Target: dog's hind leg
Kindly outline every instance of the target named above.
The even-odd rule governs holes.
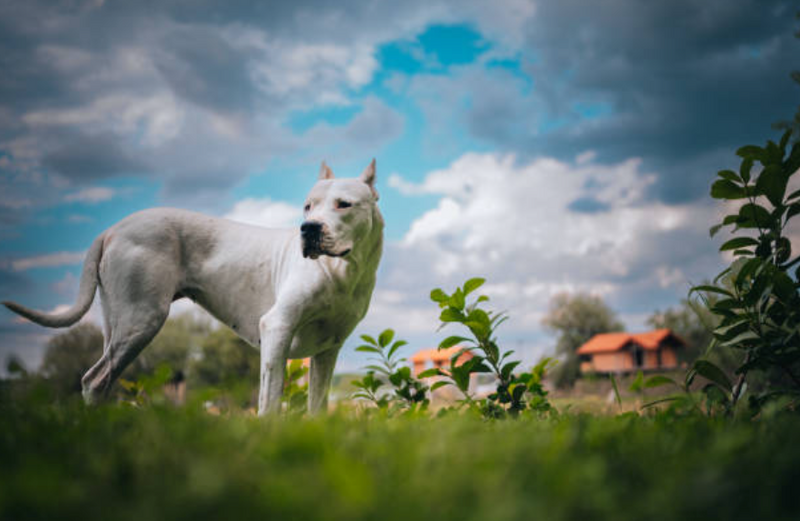
[[[174,273],[164,269],[153,269],[159,263],[141,264],[137,263],[135,268],[115,277],[107,277],[108,281],[101,285],[100,294],[104,314],[105,332],[105,343],[103,355],[88,371],[82,379],[83,396],[86,403],[95,403],[105,396],[113,383],[138,354],[146,347],[161,328],[168,317],[170,304],[175,291]]]
[[[168,315],[169,308],[167,306],[131,314],[120,321],[112,328],[104,349],[104,354],[84,376],[82,382],[84,400],[90,404],[95,403],[107,394],[112,384],[124,370],[151,341],[162,327]]]

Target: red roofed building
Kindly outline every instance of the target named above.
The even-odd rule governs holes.
[[[425,349],[417,352],[408,359],[413,365],[415,375],[419,374],[423,371],[435,367],[440,369],[449,370],[450,366],[450,359],[463,347],[459,346],[454,346],[446,349]],[[463,352],[456,362],[456,365],[459,366],[474,356],[469,352]]]
[[[676,368],[678,365],[677,350],[686,346],[685,342],[668,329],[660,329],[653,331],[635,334],[621,332],[600,334],[596,335],[577,350],[580,361],[580,369],[583,374],[592,372],[611,373],[629,372],[641,370],[659,370]]]

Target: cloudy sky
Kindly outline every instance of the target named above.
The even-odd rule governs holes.
[[[800,40],[794,39],[796,3],[775,0],[675,0],[671,2],[544,0],[357,2],[291,1],[0,1],[0,283],[0,296],[50,311],[75,299],[82,255],[95,236],[130,212],[153,206],[175,206],[267,225],[297,226],[303,200],[324,158],[339,176],[355,176],[376,157],[387,242],[371,311],[356,333],[373,333],[392,326],[416,348],[436,345],[436,310],[426,297],[433,286],[451,289],[470,276],[484,276],[493,305],[511,314],[500,338],[530,361],[553,345],[553,338],[539,325],[552,294],[583,290],[603,296],[631,330],[641,329],[651,312],[677,304],[692,283],[714,275],[723,263],[706,231],[720,211],[706,195],[716,170],[734,165],[737,146],[774,137],[771,122],[790,117],[800,102],[800,91],[788,75],[800,66]],[[4,308],[0,313],[0,359],[15,351],[33,367],[51,331],[22,322]],[[339,369],[358,367],[354,336],[346,345]]]

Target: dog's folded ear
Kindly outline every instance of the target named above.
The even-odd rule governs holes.
[[[376,160],[373,158],[371,162],[361,174],[360,179],[369,186],[374,195],[377,201],[379,196],[377,191],[375,187],[376,171]]]
[[[320,170],[318,179],[322,180],[329,179],[333,179],[334,175],[332,171],[328,166],[325,161],[323,161]]]

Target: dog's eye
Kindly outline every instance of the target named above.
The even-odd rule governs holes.
[[[344,209],[352,207],[352,203],[346,201],[340,200],[336,202],[336,207],[339,209]]]
[[[311,205],[307,203],[304,208],[305,213],[306,212],[310,211],[311,207]]]

